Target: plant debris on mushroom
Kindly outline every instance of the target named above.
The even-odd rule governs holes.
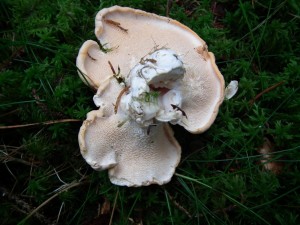
[[[82,45],[77,58],[77,65],[80,77],[85,83],[98,90],[93,98],[94,102],[99,109],[88,114],[79,132],[79,141],[81,152],[86,161],[96,170],[108,169],[110,180],[116,185],[137,186],[155,184],[163,184],[169,182],[180,160],[181,150],[168,123],[181,125],[191,133],[200,133],[205,131],[211,126],[217,115],[219,107],[224,98],[224,80],[215,63],[214,55],[208,51],[206,43],[193,31],[175,20],[138,10],[125,7],[114,6],[99,11],[96,17],[96,23],[95,34],[101,45],[94,41],[88,40]],[[103,48],[111,50],[106,52]]]

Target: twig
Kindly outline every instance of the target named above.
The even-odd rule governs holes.
[[[111,62],[109,60],[108,63],[113,73],[113,75],[116,75],[116,73],[113,67]]]
[[[121,98],[125,92],[129,90],[130,86],[125,87],[124,89],[122,89],[117,98],[116,103],[114,107],[114,109],[115,115],[117,113],[119,105]]]
[[[72,188],[83,184],[87,182],[75,182],[77,183],[72,183],[67,187],[61,190],[46,200],[36,208],[29,213],[21,222],[21,223],[26,221],[33,215],[37,212],[48,203],[55,198],[61,194],[61,193],[66,191]]]
[[[190,218],[192,218],[192,216],[188,211],[187,209],[186,209],[177,202],[171,195],[167,192],[168,195],[173,204],[180,210],[184,213]]]
[[[264,94],[269,92],[279,86],[283,84],[285,82],[283,81],[280,82],[264,90],[257,95],[251,100],[249,102],[250,106],[252,106],[256,100],[257,100]]]
[[[14,195],[9,193],[7,189],[3,187],[0,187],[1,198],[2,197],[6,197],[8,200],[13,201],[14,201],[16,205],[14,208],[20,212],[24,214],[28,214],[29,211],[31,211],[32,206],[31,206],[26,202],[18,196]],[[43,224],[47,224],[48,225],[53,224],[51,221],[42,214],[41,213],[37,213],[33,216],[37,219]]]
[[[10,129],[21,128],[33,126],[44,125],[48,125],[60,123],[77,122],[82,122],[81,120],[75,119],[63,119],[61,120],[55,120],[43,122],[27,124],[19,125],[2,126],[0,126],[0,130],[3,129]]]
[[[118,65],[118,72],[117,74],[113,67],[111,62],[109,60],[108,63],[113,73],[113,77],[116,79],[119,84],[124,84],[122,85],[126,86],[125,80],[120,74],[120,68]]]
[[[103,20],[108,24],[114,26],[118,28],[126,33],[128,32],[128,29],[123,28],[119,22],[107,19]]]
[[[32,162],[29,162],[25,160],[13,157],[9,155],[6,155],[8,156],[2,158],[1,156],[0,158],[0,162],[2,162],[6,164],[8,162],[12,162],[12,161],[24,164],[25,165],[31,166],[32,164]],[[38,161],[35,162],[36,164],[41,162]],[[32,165],[35,167],[38,165]]]

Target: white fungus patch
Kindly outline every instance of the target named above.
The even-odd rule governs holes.
[[[123,95],[120,101],[120,110],[128,117],[136,121],[141,126],[145,127],[158,121],[163,122],[170,122],[174,124],[180,122],[183,116],[183,112],[179,110],[182,104],[181,82],[185,72],[183,65],[183,63],[178,55],[173,50],[164,48],[155,51],[152,53],[142,58],[140,62],[131,70],[126,82],[130,87],[127,93]]]
[[[232,98],[237,92],[238,90],[238,81],[234,80],[232,80],[225,89],[225,99],[228,100]]]

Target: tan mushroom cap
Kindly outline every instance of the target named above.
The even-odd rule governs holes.
[[[161,185],[170,181],[180,160],[181,148],[173,136],[173,132],[167,124],[161,124],[151,129],[148,135],[146,129],[140,128],[137,124],[129,121],[124,124],[120,127],[117,126],[121,121],[117,114],[107,117],[101,109],[89,113],[80,130],[78,139],[82,155],[85,159],[94,169],[98,170],[109,169],[109,177],[112,183],[117,185],[136,186],[155,184]]]
[[[78,73],[80,77],[85,84],[89,85],[95,89],[97,89],[100,85],[100,77],[98,78],[96,77],[100,74],[96,70],[100,69],[98,63],[94,62],[96,60],[90,56],[92,55],[101,54],[105,57],[104,53],[100,51],[99,45],[95,41],[89,40],[82,45],[82,46],[79,51],[76,61],[76,65],[78,69]],[[97,52],[93,54],[92,53],[92,52]],[[104,79],[101,79],[101,83],[102,81]]]
[[[177,21],[164,17],[138,10],[125,7],[114,6],[112,7],[103,9],[97,13],[95,24],[95,33],[97,37],[104,46],[112,50],[107,53],[103,53],[99,48],[96,42],[88,41],[81,48],[80,53],[77,59],[77,65],[79,69],[85,72],[88,77],[85,81],[93,81],[89,84],[97,87],[112,74],[112,73],[107,61],[111,61],[116,69],[119,64],[122,76],[127,76],[132,68],[146,55],[156,48],[165,47],[174,50],[182,59],[186,72],[183,82],[183,103],[182,108],[185,112],[188,118],[181,125],[190,132],[195,133],[200,133],[209,128],[215,119],[220,105],[224,97],[224,80],[215,63],[215,59],[213,54],[208,52],[206,43],[194,32],[190,29]]]

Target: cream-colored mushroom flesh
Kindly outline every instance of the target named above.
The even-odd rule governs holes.
[[[167,48],[176,52],[183,62],[185,70],[182,86],[182,102],[181,109],[185,112],[186,116],[179,124],[192,133],[200,133],[209,128],[215,119],[220,105],[224,97],[224,80],[215,63],[214,55],[208,51],[206,43],[194,32],[190,29],[177,21],[164,17],[138,10],[125,7],[114,6],[114,7],[102,9],[96,16],[95,26],[95,34],[98,39],[107,52],[101,51],[98,45],[95,41],[86,41],[80,50],[77,60],[77,67],[84,75],[81,74],[81,78],[87,83],[96,88],[100,86],[109,79],[112,80],[112,71],[108,63],[109,60],[115,69],[119,66],[121,75],[125,77],[129,74],[132,68],[140,62],[142,58],[157,49],[162,48]],[[111,92],[111,102],[106,103],[112,108],[119,91]]]
[[[178,164],[180,159],[181,149],[177,142],[173,137],[173,133],[168,124],[162,124],[149,128],[142,128],[133,121],[128,121],[123,123],[122,119],[117,114],[107,117],[101,108],[100,110],[89,112],[80,130],[79,135],[79,143],[82,155],[88,163],[96,170],[109,169],[109,177],[112,183],[117,185],[134,186],[142,186],[153,184],[157,184],[161,185],[170,181]]]

